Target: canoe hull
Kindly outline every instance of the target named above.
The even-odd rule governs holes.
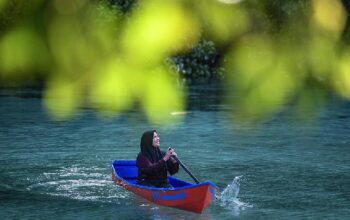
[[[156,204],[164,206],[172,207],[180,209],[197,213],[202,213],[204,209],[208,207],[212,202],[214,200],[217,189],[215,185],[208,181],[198,184],[192,184],[188,183],[187,185],[180,187],[174,187],[174,189],[170,189],[149,187],[142,186],[135,184],[133,184],[118,175],[117,167],[113,166],[112,178],[115,183],[136,194]],[[173,177],[168,177],[171,178],[170,182],[174,182],[174,186],[179,180]]]

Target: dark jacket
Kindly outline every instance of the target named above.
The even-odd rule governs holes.
[[[137,157],[136,164],[138,168],[138,182],[141,184],[153,186],[158,187],[165,187],[168,183],[167,177],[169,172],[170,175],[177,173],[179,169],[179,165],[176,160],[171,156],[168,161],[164,162],[163,157],[165,156],[165,152],[161,151],[158,147],[152,147],[153,135],[154,131],[146,131],[141,138],[141,142],[140,146],[141,150]]]

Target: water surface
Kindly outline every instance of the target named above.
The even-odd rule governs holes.
[[[58,122],[51,119],[43,109],[40,91],[29,89],[15,92],[3,89],[0,96],[0,219],[32,218],[73,219],[222,219],[309,219],[346,219],[350,214],[350,104],[331,97],[328,105],[315,113],[315,120],[303,123],[295,122],[290,109],[259,125],[253,126],[248,130],[242,130],[243,123],[228,116],[229,106],[222,104],[215,91],[202,89],[190,92],[189,114],[185,115],[184,120],[169,127],[156,127],[160,135],[162,147],[173,146],[182,160],[200,180],[210,180],[219,186],[222,192],[230,185],[232,192],[224,199],[218,200],[201,215],[155,205],[144,200],[115,185],[111,180],[111,161],[115,159],[134,159],[139,150],[139,140],[143,131],[155,128],[148,123],[143,114],[135,110],[124,114],[111,120],[100,120],[92,109],[81,109],[71,121]],[[183,170],[175,176],[192,181]]]

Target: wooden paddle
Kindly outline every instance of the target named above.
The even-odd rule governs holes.
[[[172,155],[174,158],[180,165],[191,177],[198,185],[199,181],[189,170],[177,157],[178,156]],[[168,150],[170,150],[173,148],[169,147]]]
[[[178,158],[174,156],[175,159],[180,165],[191,177],[198,185],[199,181],[189,170]]]

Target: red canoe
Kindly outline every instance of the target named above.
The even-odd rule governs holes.
[[[160,205],[172,207],[193,212],[200,213],[211,204],[215,197],[218,187],[209,181],[206,181],[198,184],[194,184],[172,177],[168,177],[170,183],[174,188],[170,189],[168,188],[159,188],[143,186],[137,184],[136,180],[138,173],[135,160],[115,160],[112,164],[112,178],[115,183],[136,194],[152,202]]]

